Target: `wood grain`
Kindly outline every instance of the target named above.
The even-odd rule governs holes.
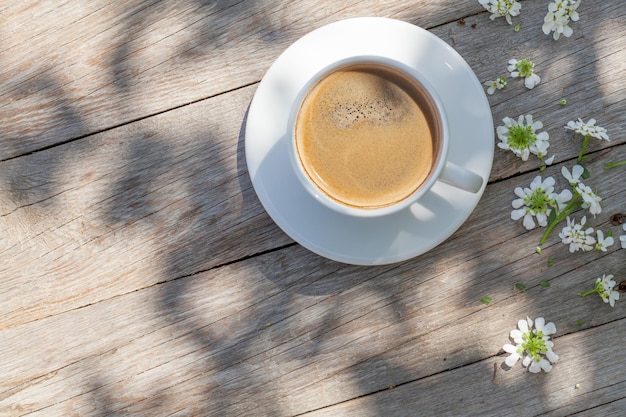
[[[0,203],[2,239],[0,249],[5,299],[0,308],[0,328],[15,325],[204,270],[292,242],[275,227],[256,199],[245,166],[241,126],[253,89],[248,89],[176,110],[76,142],[2,163],[0,171],[0,189],[4,190]],[[37,268],[23,268],[27,264]]]
[[[259,205],[251,187],[245,167],[242,131],[246,109],[254,90],[253,86],[177,109],[77,141],[2,163],[0,169],[2,227],[5,232],[2,256],[4,269],[11,278],[7,293],[14,299],[3,312],[0,327],[11,326],[168,280],[210,268],[290,243],[289,239],[276,228]],[[559,160],[566,160],[576,155],[581,139],[563,128],[567,117],[550,131]],[[502,178],[537,166],[537,162],[520,163],[513,155],[497,149],[491,178]],[[623,136],[615,123],[622,124],[626,112],[613,112],[608,109],[595,117],[613,121],[609,128],[613,141],[609,143],[592,143],[590,150],[622,143]],[[457,31],[479,31],[484,24],[471,29],[471,16],[463,27],[455,22],[445,26],[450,40],[468,37],[458,35]],[[532,100],[536,90],[527,92],[519,85],[503,91],[519,96],[523,91]],[[484,33],[500,32],[501,37],[511,29],[507,26],[498,26]],[[621,94],[610,77],[603,88]],[[86,282],[89,289],[75,287],[74,276]],[[35,272],[22,268],[35,262],[39,265]],[[25,297],[18,281],[31,288]],[[582,107],[585,101],[572,103],[568,110]],[[590,66],[582,60],[573,71]],[[82,259],[92,259],[86,265]],[[511,97],[506,103],[515,103]]]
[[[610,337],[600,346],[589,346],[590,342],[606,331],[612,334],[623,333],[626,329],[624,319],[595,328],[556,338],[554,346],[559,348],[560,362],[556,364],[559,376],[555,372],[539,379],[518,365],[509,369],[503,364],[505,356],[497,356],[427,378],[335,406],[304,414],[306,416],[407,416],[407,410],[413,410],[421,415],[455,416],[504,415],[534,416],[539,415],[622,415],[624,401],[623,390],[626,386],[619,370],[608,361],[601,364],[591,358],[596,355],[612,356],[622,347],[621,337]],[[597,381],[592,375],[597,375],[617,383],[607,387],[598,386]],[[495,384],[493,377],[493,364],[497,368]]]
[[[2,333],[5,348],[2,390],[7,394],[4,403],[13,407],[35,397],[45,415],[62,415],[68,407],[86,407],[87,414],[96,414],[101,402],[115,393],[130,392],[134,395],[114,399],[115,407],[130,407],[133,413],[146,413],[156,406],[160,413],[174,412],[183,397],[204,398],[193,412],[210,415],[246,415],[258,409],[260,415],[292,415],[338,403],[395,385],[412,382],[493,357],[507,340],[508,331],[522,315],[544,315],[559,324],[559,335],[576,332],[578,318],[590,329],[624,319],[623,309],[610,309],[598,297],[581,300],[575,293],[591,286],[596,276],[618,271],[623,262],[622,252],[613,247],[607,254],[590,253],[572,257],[553,235],[541,256],[533,252],[542,231],[524,232],[519,222],[494,222],[484,205],[500,202],[500,213],[509,203],[514,182],[532,180],[534,172],[492,185],[489,197],[481,203],[466,228],[431,253],[402,264],[371,268],[346,266],[323,260],[299,247],[290,247],[204,273],[184,277],[6,330]],[[623,205],[619,191],[605,193],[604,208],[609,214]],[[603,185],[618,187],[619,170],[608,171]],[[495,240],[477,240],[471,229],[478,227],[485,236],[498,236]],[[601,167],[602,157],[588,165],[592,173]],[[487,308],[478,299],[485,294],[494,298]],[[607,221],[598,218],[591,224],[608,229]],[[626,159],[626,144],[613,149]],[[513,287],[519,281],[529,287],[523,293]],[[538,284],[544,279],[551,283],[549,290]],[[58,334],[64,334],[64,344],[55,343]],[[605,354],[593,355],[596,361],[604,361]],[[48,346],[44,355],[37,355],[41,346]],[[549,268],[548,255],[556,262]],[[546,175],[558,173],[555,166]]]
[[[403,19],[427,27],[432,27],[482,9],[474,0],[456,1],[450,0],[399,2],[363,2],[352,0],[339,4],[284,0],[256,1],[229,0],[216,2],[196,0],[184,0],[173,2],[153,0],[89,1],[77,7],[73,2],[48,1],[19,2],[4,9],[0,29],[3,45],[0,49],[0,89],[1,106],[0,160],[26,153],[145,117],[259,81],[269,66],[287,46],[308,32],[327,23],[354,16],[381,15]]]
[[[210,415],[215,416],[372,415],[622,415],[626,398],[622,354],[626,319],[621,301],[612,309],[595,295],[582,299],[576,293],[591,288],[596,278],[608,272],[623,278],[624,252],[617,243],[606,252],[570,253],[554,231],[539,254],[535,252],[543,229],[527,230],[509,218],[514,187],[528,186],[536,175],[555,177],[557,190],[568,186],[559,171],[574,164],[581,138],[562,127],[571,119],[594,117],[609,130],[611,142],[592,141],[585,164],[592,175],[584,181],[602,195],[602,213],[587,223],[620,239],[622,228],[609,222],[612,214],[624,212],[624,167],[603,170],[608,160],[626,160],[624,66],[626,5],[620,2],[583,3],[573,37],[555,42],[539,30],[546,4],[524,1],[520,33],[500,19],[492,22],[476,1],[394,2],[237,1],[203,2],[189,0],[176,2],[11,2],[0,6],[0,93],[5,100],[0,106],[0,387],[0,416]],[[454,235],[434,250],[403,263],[374,267],[350,266],[321,258],[291,241],[269,218],[256,197],[245,166],[244,131],[247,109],[262,73],[288,44],[321,24],[356,15],[386,15],[426,26],[460,52],[482,81],[502,75],[509,57],[534,59],[543,82],[531,92],[518,80],[489,98],[496,124],[504,117],[533,112],[549,132],[557,163],[540,173],[538,161],[524,162],[497,148],[490,183],[476,210]],[[501,348],[518,319],[543,316],[557,324],[555,351],[562,357],[550,374],[531,375],[519,365],[505,370]],[[479,301],[484,295],[493,298],[488,307]]]

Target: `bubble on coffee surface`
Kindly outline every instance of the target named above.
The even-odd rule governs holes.
[[[388,123],[393,117],[398,117],[398,113],[389,102],[384,102],[381,100],[372,100],[367,102],[357,103],[338,103],[331,112],[331,116],[336,126],[340,128],[348,128],[356,123],[361,122]]]
[[[378,83],[374,83],[370,77],[362,77],[359,82],[348,85],[336,85],[332,94],[328,94],[320,105],[327,109],[327,115],[338,128],[349,128],[357,123],[373,123],[384,124],[401,120],[406,112],[407,101],[412,99],[396,86],[382,85]]]

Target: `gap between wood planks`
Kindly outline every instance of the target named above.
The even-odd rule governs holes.
[[[183,104],[135,118],[121,123],[112,125],[95,131],[74,137],[69,138],[63,141],[42,147],[36,150],[23,153],[9,157],[10,158],[0,159],[0,163],[22,157],[28,155],[34,154],[61,146],[105,132],[127,125],[178,109],[186,107],[194,104],[200,102],[243,89],[259,83],[260,79],[243,85],[204,97],[199,98]],[[486,13],[488,12],[485,10],[469,14],[461,18],[443,22],[428,28],[429,31],[452,23],[459,22],[467,18]]]
[[[496,353],[477,360],[453,367],[418,378],[392,385],[386,388],[380,389],[326,406],[296,414],[292,417],[298,417],[326,409],[332,408],[349,402],[385,392],[397,388],[451,372],[497,358],[503,358],[509,355],[502,349]],[[570,331],[551,339],[555,341],[575,333],[585,333],[592,330],[607,326],[625,319],[619,318],[598,325],[587,327],[585,329]],[[497,362],[494,362],[493,385],[499,385],[498,377],[498,373],[502,371],[502,368],[498,367]],[[582,410],[578,413],[605,406],[614,402],[621,401],[625,398],[619,398],[600,404],[596,405],[586,410]],[[541,414],[545,414],[556,410],[549,410]]]
[[[21,157],[34,154],[58,147],[99,134],[106,132],[128,125],[175,110],[190,106],[194,104],[230,93],[246,88],[259,83],[261,81],[255,81],[215,94],[194,100],[187,103],[172,107],[168,109],[156,112],[127,121],[104,128],[85,134],[75,137],[66,139],[66,140],[42,147],[36,150],[27,152],[4,159],[0,159],[0,163],[20,158]]]

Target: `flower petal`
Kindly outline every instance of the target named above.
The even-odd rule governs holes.
[[[574,165],[572,169],[572,174],[576,179],[580,178],[584,171],[584,167],[583,167],[580,165]]]
[[[505,364],[510,367],[513,367],[517,362],[520,358],[520,356],[517,352],[513,352],[512,354],[505,359]]]
[[[524,227],[528,230],[534,229],[536,225],[533,219],[532,215],[528,214],[527,213],[524,217],[523,224]]]
[[[523,333],[525,333],[529,331],[529,324],[527,320],[523,320],[523,319],[518,321],[518,326],[519,330]]]
[[[521,198],[519,198],[512,201],[512,207],[516,209],[518,209],[524,206],[525,204],[524,200]],[[520,217],[521,219],[521,216]]]
[[[518,209],[511,212],[511,219],[515,221],[519,220],[521,218],[525,215],[525,209]]]
[[[555,185],[555,179],[551,176],[545,179],[542,184],[543,188],[546,189]],[[540,178],[539,176],[538,178]]]
[[[535,328],[540,331],[543,331],[545,323],[545,319],[543,317],[539,317],[535,319]]]
[[[503,346],[503,350],[508,353],[517,353],[517,348],[518,347],[508,343]]]
[[[527,197],[527,192],[523,189],[520,187],[516,187],[514,190],[514,192],[518,197],[522,198],[522,199]],[[527,191],[530,192],[530,190]]]
[[[546,354],[547,357],[550,362],[555,363],[558,361],[559,357],[559,356],[550,349],[549,349],[547,353]]]
[[[541,367],[538,362],[533,361],[528,369],[530,373],[538,373],[541,371]]]
[[[556,333],[556,327],[554,323],[552,322],[548,322],[550,323],[545,324],[543,330],[544,334],[549,335]]]
[[[552,366],[549,361],[543,358],[538,362],[538,366],[546,372],[546,373],[551,371],[552,367]]]
[[[547,223],[548,216],[547,218],[547,213],[549,216],[550,210],[548,210],[548,211],[546,214],[542,213],[537,213],[536,216],[538,224],[543,227],[546,227],[548,222]]]

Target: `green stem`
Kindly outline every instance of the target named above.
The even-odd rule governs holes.
[[[580,150],[578,158],[578,162],[581,162],[584,157],[584,153],[589,142],[590,137],[589,135],[585,135],[584,138],[584,140]]]
[[[596,288],[589,290],[583,293],[584,292],[580,292],[577,294],[581,297],[585,297],[598,291],[597,290]]]
[[[539,243],[539,246],[543,245],[547,239],[552,230],[556,225],[558,223],[564,219],[559,219],[559,217],[558,216],[555,220],[548,225]]]
[[[557,213],[553,221],[549,223],[539,243],[539,246],[543,245],[551,232],[556,225],[561,222],[570,214],[576,209],[581,206],[583,202],[581,197],[577,195],[569,202],[563,210]]]

